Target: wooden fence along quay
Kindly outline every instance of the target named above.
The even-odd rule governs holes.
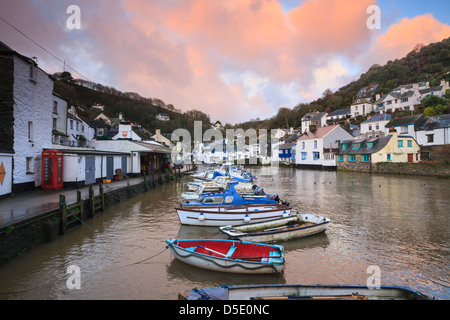
[[[75,203],[67,204],[65,195],[61,194],[59,197],[59,204],[58,209],[43,213],[29,221],[20,222],[12,226],[9,226],[0,231],[0,265],[10,260],[34,247],[46,242],[50,242],[63,235],[72,229],[83,225],[89,228],[88,220],[93,218],[98,215],[104,213],[107,208],[117,202],[123,201],[167,183],[181,178],[183,174],[180,169],[168,169],[164,170],[152,171],[150,175],[143,174],[143,182],[138,184],[132,185],[127,181],[127,187],[105,192],[104,184],[98,184],[99,192],[96,196],[93,186],[89,186],[89,194],[88,199],[82,200],[81,191],[77,190],[77,199]]]

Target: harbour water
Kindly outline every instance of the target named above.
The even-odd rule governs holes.
[[[0,299],[63,299],[175,300],[181,290],[223,285],[277,283],[304,284],[366,284],[374,267],[380,271],[380,285],[406,286],[439,299],[450,299],[449,263],[450,235],[450,180],[423,177],[375,175],[360,173],[315,171],[286,168],[256,167],[248,169],[258,177],[257,183],[268,193],[275,192],[297,211],[315,213],[329,218],[331,223],[326,233],[282,243],[286,253],[286,269],[282,275],[242,275],[213,272],[195,268],[172,258],[164,240],[171,238],[226,238],[214,227],[181,226],[175,208],[187,178],[164,185],[108,208],[106,212],[54,241],[31,250],[0,267]],[[78,266],[80,273],[80,287],[69,289],[68,282],[72,274],[67,272],[69,266]]]

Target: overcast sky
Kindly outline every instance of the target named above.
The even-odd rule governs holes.
[[[301,102],[310,102],[321,96],[326,88],[335,90],[356,79],[372,65],[403,57],[418,43],[427,44],[440,41],[450,36],[450,1],[331,0],[65,0],[0,0],[0,16],[78,72],[69,69],[74,78],[83,78],[124,91],[136,92],[145,97],[158,98],[184,111],[198,109],[210,115],[212,122],[235,123],[257,118],[264,119],[275,115],[280,107],[292,107]],[[37,56],[40,67],[50,73],[64,70],[62,63],[0,19],[0,41],[26,56]],[[73,12],[67,13],[69,5],[77,5],[80,9],[81,29],[68,29],[67,21],[74,22]],[[377,5],[381,10],[380,29],[368,28],[367,21],[374,23],[373,11],[367,12],[367,7]]]

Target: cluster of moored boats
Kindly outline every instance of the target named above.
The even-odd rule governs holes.
[[[298,213],[293,210],[288,202],[282,201],[276,193],[266,194],[263,189],[256,184],[257,177],[240,167],[226,164],[218,168],[214,168],[192,175],[195,180],[187,184],[181,195],[181,202],[176,210],[181,223],[185,225],[217,227],[229,239],[169,239],[165,241],[174,257],[188,264],[205,269],[224,272],[246,274],[270,274],[283,272],[285,265],[284,246],[274,243],[308,236],[326,231],[330,223],[328,218],[308,213]],[[217,289],[202,289],[205,294],[200,294],[197,289],[180,293],[180,298],[187,299],[214,299],[218,297]],[[279,289],[269,294],[265,290],[264,297],[273,297],[280,294]],[[255,293],[250,293],[250,286],[242,292],[248,292],[253,298]],[[396,292],[409,289],[396,287]],[[328,292],[322,286],[320,293]],[[258,286],[258,292],[262,293],[262,288]],[[288,286],[290,291],[295,290],[292,286]],[[282,298],[288,296],[281,293]],[[367,297],[367,293],[361,296]],[[218,290],[223,293],[223,289]]]

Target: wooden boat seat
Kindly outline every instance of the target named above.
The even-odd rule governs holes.
[[[226,257],[231,257],[236,249],[237,247],[233,244],[230,248],[226,255]]]
[[[281,257],[280,253],[277,251],[271,251],[269,254],[269,258],[263,258],[262,257],[261,262],[267,262],[272,263],[274,258],[277,259]]]

